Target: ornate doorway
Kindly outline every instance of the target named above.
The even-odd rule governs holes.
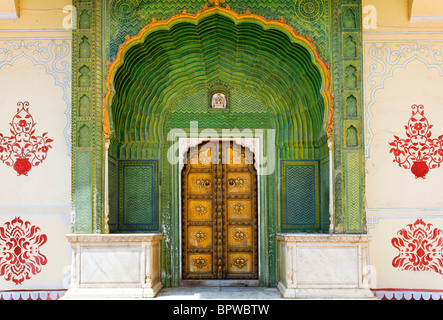
[[[258,253],[257,172],[254,166],[254,156],[252,152],[232,141],[210,141],[190,148],[185,156],[186,162],[182,171],[182,280],[226,280],[231,279],[258,280]]]

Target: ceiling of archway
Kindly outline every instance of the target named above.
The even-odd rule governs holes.
[[[155,28],[147,28],[141,32],[135,41],[129,40],[119,51],[120,55],[111,67],[108,83],[109,89],[113,92],[112,99],[108,97],[115,136],[120,141],[131,142],[158,141],[162,140],[162,129],[168,109],[176,99],[193,91],[196,87],[209,86],[218,82],[227,83],[230,87],[241,88],[253,94],[266,105],[272,115],[278,139],[291,143],[312,143],[325,135],[325,125],[327,121],[330,102],[328,98],[329,80],[326,75],[327,71],[317,53],[307,39],[294,38],[281,24],[267,25],[262,20],[250,18],[240,19],[224,8],[217,8],[206,14],[200,14],[187,18],[176,18]]]

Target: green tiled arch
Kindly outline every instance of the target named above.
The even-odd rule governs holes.
[[[214,11],[210,14],[200,15],[198,19],[179,19],[170,25],[147,29],[140,39],[125,47],[112,79],[113,94],[110,106],[110,118],[114,141],[118,141],[121,145],[138,143],[141,148],[152,148],[165,140],[165,135],[163,130],[169,109],[177,98],[185,95],[200,87],[207,87],[216,82],[228,83],[232,87],[251,92],[268,108],[272,123],[272,128],[276,128],[276,141],[280,142],[285,157],[313,158],[319,155],[318,148],[325,150],[326,136],[325,128],[327,119],[328,102],[324,95],[327,80],[326,76],[316,60],[315,54],[305,42],[291,36],[285,28],[278,26],[270,27],[258,19],[237,20],[222,11]],[[253,119],[247,124],[254,127]]]

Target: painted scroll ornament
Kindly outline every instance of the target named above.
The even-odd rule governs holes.
[[[432,134],[430,130],[432,128],[424,114],[424,105],[412,105],[412,115],[405,127],[407,139],[402,139],[394,135],[395,140],[388,144],[393,147],[389,151],[395,156],[393,161],[401,167],[405,169],[410,169],[416,178],[425,178],[430,169],[434,169],[440,166],[443,161],[443,134],[436,138],[431,138]]]
[[[32,224],[28,221],[23,221],[20,217],[16,217],[11,221],[4,224],[0,229],[0,276],[4,276],[5,280],[14,282],[17,285],[22,284],[23,281],[31,279],[32,276],[37,274],[42,270],[42,266],[46,265],[47,261],[46,256],[41,253],[40,248],[47,242],[47,235],[40,233],[40,228]]]
[[[0,160],[7,165],[13,167],[18,174],[27,176],[32,167],[37,166],[43,162],[47,158],[47,153],[52,146],[50,144],[54,140],[47,137],[47,132],[39,136],[35,136],[35,123],[33,118],[29,112],[29,102],[19,102],[17,112],[10,124],[10,132],[12,135],[8,137],[0,133]]]

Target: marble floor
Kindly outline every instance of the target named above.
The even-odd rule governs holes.
[[[190,300],[207,299],[230,300],[240,299],[247,300],[249,299],[254,300],[267,299],[265,300],[276,299],[283,299],[283,298],[279,291],[275,288],[251,287],[179,287],[177,288],[163,288],[154,299],[177,300]]]

